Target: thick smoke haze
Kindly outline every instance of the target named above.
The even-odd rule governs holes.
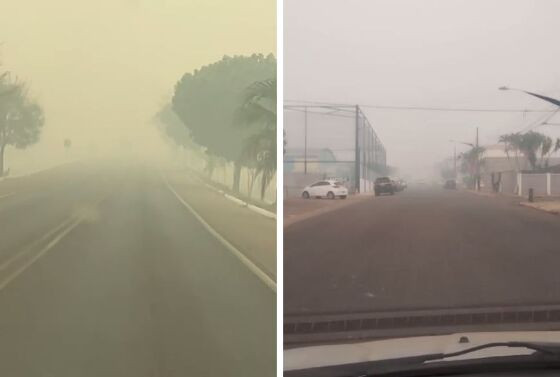
[[[227,0],[199,1],[159,0],[102,0],[93,2],[68,0],[3,0],[0,16],[0,59],[2,70],[7,70],[29,84],[30,93],[44,108],[46,120],[41,141],[25,151],[7,150],[7,166],[16,167],[20,164],[44,164],[64,157],[63,139],[72,139],[72,152],[77,157],[86,154],[102,154],[134,150],[137,156],[160,155],[165,149],[151,121],[152,117],[171,96],[175,84],[183,74],[220,59],[225,55],[264,53],[275,52],[275,6],[272,0],[246,0],[231,2]]]
[[[305,100],[368,105],[409,106],[498,109],[550,109],[552,105],[518,92],[502,92],[496,88],[507,85],[560,98],[560,80],[558,73],[560,48],[554,41],[560,30],[556,17],[560,11],[560,2],[552,0],[529,1],[525,0],[421,0],[382,0],[361,1],[311,0],[307,1],[285,0],[284,49],[285,98],[291,100]],[[389,164],[400,168],[401,173],[413,176],[434,174],[434,163],[453,154],[452,139],[474,143],[476,126],[480,127],[480,144],[495,144],[500,134],[519,131],[543,115],[532,113],[505,113],[402,111],[363,108],[386,147]],[[560,136],[560,127],[544,126],[535,129],[554,137]],[[459,153],[469,147],[457,145]],[[550,121],[560,122],[560,116]]]

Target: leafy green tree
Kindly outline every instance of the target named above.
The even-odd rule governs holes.
[[[476,185],[477,179],[479,180],[480,169],[483,163],[482,157],[485,151],[485,147],[473,147],[469,150],[459,155],[459,158],[461,162],[460,166],[460,170],[465,176],[465,183],[470,186],[474,187]]]
[[[250,56],[226,56],[221,60],[184,75],[176,85],[172,103],[172,108],[174,112],[189,130],[189,134],[193,141],[206,148],[208,153],[227,159],[235,163],[234,182],[234,189],[239,190],[239,178],[243,153],[249,138],[262,131],[262,126],[254,123],[248,124],[244,127],[234,127],[234,122],[238,120],[237,116],[240,100],[244,98],[246,89],[255,83],[276,77],[276,58],[272,55],[255,54]]]
[[[2,75],[0,78],[0,92],[5,94],[0,96],[0,176],[4,174],[4,155],[6,147],[9,145],[22,149],[37,142],[39,140],[42,127],[44,123],[44,116],[41,107],[35,102],[27,97],[27,92],[24,84],[20,82],[10,80],[8,75]]]
[[[185,147],[192,145],[192,140],[188,129],[181,121],[172,109],[171,104],[166,104],[155,116],[156,123],[159,130],[164,135],[166,139],[172,142],[176,145]]]

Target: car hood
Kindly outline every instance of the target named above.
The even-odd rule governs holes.
[[[476,346],[493,342],[525,341],[530,342],[560,342],[560,331],[526,331],[522,332],[487,332],[461,333],[446,335],[414,337],[379,340],[358,343],[314,346],[290,349],[284,351],[284,370],[295,370],[382,360],[436,353],[446,353],[458,351]],[[505,356],[529,354],[534,352],[526,349],[498,347],[478,351],[454,358],[454,360],[498,356]],[[468,337],[469,343],[459,343],[460,337]]]

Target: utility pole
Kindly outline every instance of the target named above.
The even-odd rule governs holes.
[[[479,129],[480,128],[476,127],[476,133],[475,148],[477,160],[476,165],[476,190],[480,192],[480,163],[479,142]]]
[[[457,181],[457,163],[456,150],[456,146],[454,143],[454,152],[453,156],[454,164],[454,180]]]
[[[304,117],[304,173],[306,176],[307,172],[307,135],[308,131],[307,122],[307,106],[305,106]]]
[[[359,107],[360,106],[356,105],[355,124],[355,177],[356,181],[355,183],[356,193],[360,193],[360,162],[359,139]]]

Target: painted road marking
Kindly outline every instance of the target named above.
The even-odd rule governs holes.
[[[73,219],[72,217],[68,218],[60,224],[55,227],[48,232],[39,239],[34,242],[23,250],[13,255],[1,264],[0,265],[0,271],[4,270],[17,260],[30,253],[36,247],[41,243],[46,241],[63,228]]]
[[[16,194],[15,192],[11,192],[11,193],[4,194],[0,194],[0,199],[4,199],[5,198],[10,197]]]
[[[83,219],[79,218],[72,222],[61,232],[52,240],[35,255],[29,260],[17,269],[11,274],[6,277],[0,284],[0,291],[10,284],[12,281],[18,277],[51,249],[65,236],[83,221]]]
[[[24,255],[29,253],[34,247],[42,241],[45,241],[55,234],[57,235],[52,239],[31,258],[9,275],[0,281],[0,292],[42,257],[62,240],[63,238],[84,221],[88,219],[86,215],[79,215],[77,216],[72,216],[43,236],[40,240],[36,241],[23,252],[18,253],[18,254],[2,264],[2,269],[7,268],[9,264],[19,259]],[[107,195],[94,203],[93,206],[95,208],[109,196]]]
[[[276,293],[276,282],[267,274],[228,241],[206,222],[200,214],[178,194],[168,181],[164,174],[160,172],[163,180],[166,186],[174,195],[193,215],[206,229],[211,234],[218,240],[233,254],[254,274],[268,287]]]

